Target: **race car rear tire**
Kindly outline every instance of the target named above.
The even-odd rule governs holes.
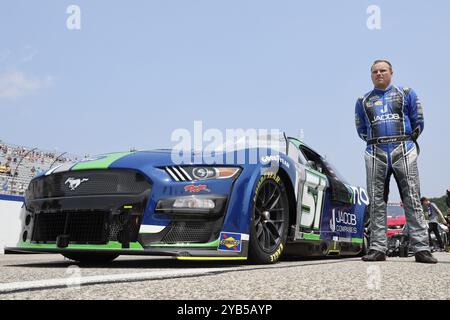
[[[284,250],[287,237],[289,222],[289,203],[286,189],[283,181],[280,176],[273,174],[268,175],[263,175],[258,182],[254,193],[252,218],[250,226],[250,233],[248,258],[250,263],[259,264],[272,264],[278,261]]]
[[[120,254],[104,253],[66,253],[68,254],[63,254],[63,256],[71,260],[73,260],[82,263],[107,263],[112,261],[117,258]]]

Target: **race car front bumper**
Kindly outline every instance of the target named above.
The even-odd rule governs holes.
[[[129,248],[122,248],[122,244],[118,242],[110,242],[104,245],[91,245],[69,244],[66,248],[61,248],[54,244],[35,244],[28,241],[19,243],[17,247],[5,247],[5,254],[38,253],[64,254],[77,253],[108,254],[154,256],[172,256],[180,260],[247,260],[248,241],[242,240],[240,244],[240,251],[224,250],[219,250],[221,243],[219,239],[213,242],[204,244],[176,244],[172,245],[154,244],[150,246],[144,247],[138,242],[131,242]]]

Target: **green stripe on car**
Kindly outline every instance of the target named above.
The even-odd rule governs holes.
[[[321,240],[320,237],[320,235],[315,234],[311,234],[305,233],[303,235],[303,239],[308,240]]]
[[[128,245],[130,245],[129,249],[123,249],[122,244],[116,241],[111,241],[106,244],[92,245],[73,244],[69,244],[69,246],[65,248],[60,248],[55,244],[35,244],[28,241],[19,243],[19,247],[24,248],[48,249],[75,249],[98,250],[112,250],[110,249],[117,250],[119,249],[124,250],[144,250],[140,243],[136,242],[133,242]]]
[[[106,169],[114,162],[126,156],[131,154],[133,152],[120,152],[116,153],[113,153],[102,156],[95,160],[87,161],[83,161],[79,162],[72,167],[71,170],[79,170],[102,169]]]

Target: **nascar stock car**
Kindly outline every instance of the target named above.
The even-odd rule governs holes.
[[[215,155],[234,160],[233,164],[221,165],[192,157],[189,163],[178,164],[173,158],[173,150],[139,151],[109,154],[55,167],[32,180],[27,190],[21,214],[22,229],[17,246],[4,249],[9,253],[25,252],[58,253],[70,259],[82,262],[109,262],[121,255],[169,255],[181,260],[249,260],[252,264],[276,263],[282,254],[302,256],[359,255],[365,248],[364,223],[368,198],[365,190],[347,183],[327,160],[301,141],[294,138],[289,138],[283,133],[278,139],[280,146],[274,149],[244,148],[224,151]],[[240,153],[247,159],[256,153],[255,161],[237,161]]]

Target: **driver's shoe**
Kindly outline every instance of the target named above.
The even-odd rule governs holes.
[[[362,260],[365,261],[385,261],[386,259],[386,254],[380,251],[371,249],[372,250],[369,250],[368,254],[362,257]]]
[[[439,261],[435,258],[433,256],[430,252],[425,250],[426,251],[420,251],[416,253],[415,254],[415,258],[416,262],[423,263],[429,263],[434,264],[438,262]]]

